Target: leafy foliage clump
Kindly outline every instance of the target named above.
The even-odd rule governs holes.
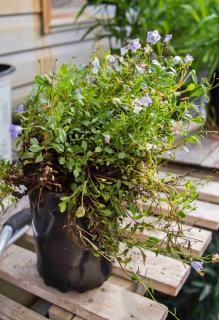
[[[173,40],[171,44],[171,49],[174,54],[185,54],[188,52],[195,57],[194,68],[199,72],[205,68],[210,80],[217,67],[219,62],[218,53],[219,31],[219,0],[177,0],[173,1],[169,0],[150,0],[146,1],[138,0],[93,0],[84,5],[79,14],[83,12],[85,8],[91,4],[101,8],[100,5],[104,6],[105,11],[110,13],[104,19],[97,15],[95,18],[95,22],[90,28],[88,32],[94,29],[98,29],[98,38],[107,37],[110,41],[112,47],[115,48],[114,39],[121,45],[124,45],[128,39],[139,38],[144,41],[146,31],[157,29],[161,33],[173,34]]]
[[[190,70],[191,62],[183,58],[177,62],[170,56],[166,58],[161,55],[155,61],[152,47],[143,47],[136,38],[124,48],[122,55],[112,55],[108,53],[101,58],[92,57],[88,66],[64,65],[52,75],[41,74],[36,77],[34,87],[25,107],[25,111],[20,114],[22,130],[18,140],[20,147],[18,164],[6,164],[7,171],[1,165],[1,176],[2,186],[9,186],[16,196],[20,185],[25,185],[27,194],[35,190],[64,193],[60,205],[60,211],[68,214],[68,229],[75,241],[87,248],[93,249],[96,254],[101,254],[110,259],[116,258],[122,264],[131,261],[130,249],[137,247],[143,254],[143,249],[149,249],[156,253],[162,252],[190,262],[190,240],[184,239],[188,250],[182,251],[178,241],[179,237],[184,238],[181,222],[187,211],[194,209],[192,202],[197,196],[196,187],[184,178],[160,177],[157,172],[163,152],[172,152],[177,146],[174,142],[176,134],[181,137],[181,144],[198,141],[199,135],[189,136],[187,128],[192,121],[202,123],[201,116],[191,117],[191,113],[197,109],[197,98],[206,94],[208,87],[207,82],[198,83],[194,72]],[[140,237],[150,231],[163,231],[166,235],[165,239],[159,240],[154,236]],[[168,204],[170,214],[164,215],[161,209],[162,201]],[[161,211],[157,218],[151,217],[155,207]],[[85,230],[77,224],[78,219],[85,221]],[[177,192],[177,187],[183,188],[182,192]]]

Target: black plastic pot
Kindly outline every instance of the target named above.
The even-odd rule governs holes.
[[[34,234],[36,241],[37,267],[40,274],[43,278],[46,284],[58,288],[61,292],[66,292],[72,289],[82,292],[100,286],[110,275],[112,268],[112,263],[103,257],[95,257],[90,250],[86,250],[78,246],[70,237],[64,228],[67,223],[67,214],[60,213],[58,207],[60,199],[63,195],[58,193],[44,192],[39,197],[39,193],[35,192],[30,195],[30,201]]]
[[[211,95],[210,106],[211,104],[210,114],[215,121],[218,127],[219,125],[219,67],[215,72],[213,80],[213,88],[211,91]]]

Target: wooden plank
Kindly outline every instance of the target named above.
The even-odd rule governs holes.
[[[212,202],[214,203],[218,203],[219,205],[219,182],[211,181],[208,182],[202,186],[198,187],[199,199],[206,201]]]
[[[10,4],[8,1],[0,1],[0,16],[7,15],[27,14],[41,13],[41,7],[40,0],[10,0]]]
[[[14,110],[17,105],[25,102],[28,95],[31,91],[33,84],[30,84],[23,86],[19,88],[13,89],[12,92],[12,109]]]
[[[12,320],[10,319],[9,318],[5,316],[0,314],[0,320]]]
[[[62,63],[74,63],[79,64],[88,62],[90,54],[95,50],[98,45],[105,48],[108,46],[106,41],[97,42],[91,41],[87,41],[80,44],[71,44],[60,46],[36,50],[28,52],[23,52],[15,54],[3,56],[1,58],[1,63],[11,64],[15,66],[16,70],[12,76],[12,88],[24,86],[33,82],[36,75],[40,73],[48,73],[54,71],[54,63],[58,69]]]
[[[214,230],[218,230],[219,228],[219,205],[211,203],[198,200],[194,202],[195,210],[187,213],[185,218],[182,220],[186,223],[193,226],[203,227],[207,229]],[[162,202],[161,204],[161,208],[155,205],[153,206],[152,207],[154,214],[161,214],[167,216],[169,215],[169,207],[166,203]],[[142,208],[146,209],[149,206],[145,203]]]
[[[194,256],[199,256],[203,255],[203,254],[210,242],[213,234],[209,231],[195,227],[182,224],[183,237],[177,237],[176,240],[182,251],[187,252]],[[165,224],[165,220],[156,217],[150,216],[152,217],[145,217],[144,222],[155,226],[156,230],[145,230],[141,233],[134,234],[136,238],[142,240],[147,239],[150,237],[154,237],[160,240],[160,245],[164,247],[167,242],[167,234],[163,231],[159,231],[164,229]],[[169,228],[173,233],[173,234],[177,232],[177,225],[173,222]],[[132,223],[131,219],[126,221],[129,223]]]
[[[82,37],[85,31],[81,25],[80,29],[75,23],[75,28],[71,30],[64,32],[59,32],[52,34],[42,35],[42,26],[41,15],[23,15],[19,16],[12,16],[0,17],[1,42],[0,55],[4,55],[11,54],[17,52],[37,49],[60,45],[71,43],[77,43],[80,45]],[[94,37],[94,33],[90,35],[90,39]],[[85,40],[88,41],[89,39]]]
[[[182,148],[178,148],[175,152],[175,159],[171,161],[180,163],[200,165],[207,159],[209,155],[218,145],[218,141],[216,140],[214,135],[210,135],[205,137],[205,138],[201,140],[200,145],[198,144],[193,144],[189,143],[185,145],[187,149]],[[171,159],[169,155],[164,153],[163,158],[166,159]]]
[[[169,295],[176,296],[182,287],[188,277],[190,271],[190,267],[177,260],[161,255],[157,255],[147,250],[143,251],[147,257],[146,264],[142,259],[141,255],[133,248],[133,253],[135,256],[135,262],[141,271],[140,273],[144,279],[145,284],[152,287],[156,290]],[[34,243],[33,234],[32,230],[30,229],[23,238],[29,243]],[[113,274],[116,275],[127,278],[127,275],[122,272],[118,271],[119,267],[115,266],[113,269]],[[131,273],[136,265],[131,265],[127,267]]]
[[[25,307],[20,304],[16,303],[15,301],[11,300],[6,297],[2,295],[0,295],[0,320],[5,318],[1,318],[3,316],[2,315],[11,320],[22,320],[26,319],[35,320],[46,320],[46,318],[31,310]]]
[[[219,169],[219,142],[218,140],[218,145],[205,159],[201,164],[201,166],[203,166],[209,168],[214,168]]]
[[[46,286],[38,274],[36,268],[36,258],[34,253],[19,247],[13,245],[7,249],[7,252],[2,256],[0,266],[0,276],[6,280],[12,282],[18,286],[27,290],[40,297],[73,313],[85,318],[92,320],[116,320],[127,320],[135,318],[139,320],[154,320],[165,319],[168,313],[167,309],[152,301],[110,283],[107,280],[100,288],[85,292],[83,294],[72,291],[66,293],[62,293],[51,287]]]
[[[52,306],[49,310],[49,316],[50,320],[83,320],[81,317],[75,316],[71,313],[61,308],[56,306]],[[135,292],[136,288],[136,284],[132,282],[129,280],[124,279],[114,275],[111,275],[108,280],[110,282],[120,287],[125,288],[130,291]],[[142,295],[146,292],[144,291]]]
[[[219,204],[219,182],[217,181],[204,181],[202,178],[202,185],[198,185],[197,187],[197,191],[199,195],[199,199],[204,201]],[[186,176],[187,179],[190,180],[196,184],[198,184],[201,182],[199,178],[191,176]],[[165,171],[161,170],[158,175],[161,177],[163,177],[167,175],[168,174],[168,170]],[[174,176],[176,177],[179,175],[174,173],[169,172]],[[180,187],[179,187],[175,188],[180,191],[184,189]]]
[[[139,273],[142,277],[147,287],[150,287],[160,292],[165,293],[172,296],[176,296],[179,292],[188,277],[190,273],[190,267],[175,259],[161,255],[157,255],[151,251],[143,250],[146,257],[145,263],[143,260],[141,253],[136,249],[132,249],[131,254],[133,259],[127,266],[127,271],[131,272],[135,272],[139,271]],[[115,264],[113,270],[113,274],[123,277],[127,279],[128,275],[120,268],[118,264]]]

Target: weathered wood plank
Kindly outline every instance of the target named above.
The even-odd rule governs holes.
[[[219,228],[219,205],[211,203],[198,200],[193,203],[195,204],[196,209],[193,211],[189,211],[186,215],[186,217],[182,220],[186,223],[193,226],[203,227],[207,229],[214,230],[218,230]],[[152,206],[154,214],[158,214],[157,215],[161,214],[167,216],[168,216],[169,212],[169,206],[165,203],[163,202],[160,209],[157,205]],[[148,207],[147,203],[143,204],[143,208],[148,208]]]
[[[183,237],[177,237],[176,240],[182,251],[188,252],[192,255],[196,256],[200,256],[203,254],[210,242],[213,234],[209,231],[195,227],[182,224]],[[145,223],[152,224],[155,226],[156,230],[145,230],[141,233],[134,234],[136,238],[142,240],[146,239],[150,237],[154,237],[160,240],[160,245],[164,247],[167,242],[167,232],[161,231],[165,225],[165,221],[159,218],[151,216],[152,217],[145,217],[144,220]],[[173,222],[169,228],[173,234],[177,232],[177,225]],[[131,220],[128,220],[129,223],[132,223]]]
[[[213,150],[218,146],[218,140],[216,140],[214,135],[210,135],[201,140],[200,145],[198,144],[192,144],[190,143],[186,144],[186,149],[182,148],[178,148],[175,152],[175,157],[174,162],[197,165],[201,165],[208,157]],[[170,158],[168,154],[164,154],[163,157],[165,159],[170,159]]]
[[[49,310],[49,316],[50,320],[83,320],[81,317],[75,316],[71,313],[61,308],[56,306],[52,306]],[[120,287],[125,288],[130,291],[135,292],[136,290],[136,284],[129,280],[124,279],[114,275],[111,275],[108,280],[111,283],[119,286]],[[142,296],[144,294],[143,292]]]
[[[28,95],[29,94],[30,94],[33,84],[30,84],[23,86],[12,90],[12,108],[14,109],[19,103],[23,103],[25,102]]]
[[[85,31],[84,29],[80,29],[75,23],[75,29],[64,32],[59,32],[52,34],[42,35],[42,23],[40,15],[22,15],[20,16],[14,16],[0,17],[1,42],[0,55],[4,55],[11,54],[17,52],[37,49],[66,44],[71,43],[76,43],[80,44],[83,35]],[[91,33],[90,38],[95,37]]]
[[[2,255],[0,266],[0,276],[6,280],[12,282],[18,286],[27,290],[38,296],[51,302],[73,313],[85,318],[92,320],[114,320],[133,319],[133,317],[139,320],[154,320],[165,319],[167,315],[167,309],[148,299],[142,297],[110,283],[106,281],[100,288],[92,290],[82,294],[73,291],[66,293],[62,293],[51,287],[47,287],[39,276],[36,269],[36,258],[34,253],[16,246],[11,246],[3,256]]]
[[[6,319],[15,320],[28,320],[26,319],[35,320],[46,320],[46,318],[31,310],[0,294],[0,319],[4,319],[4,317],[2,317],[2,315],[6,317]]]
[[[187,178],[197,184],[197,191],[199,195],[199,199],[204,201],[219,204],[219,182],[217,181],[204,181],[202,178],[200,182],[200,179],[199,178],[191,176],[187,176]],[[161,170],[163,171],[159,171],[159,176],[162,177],[166,176],[166,174],[171,173],[171,175],[175,176],[176,177],[180,175],[176,173],[172,173],[167,170],[165,171]],[[177,187],[178,191],[183,190],[183,188],[179,187]],[[200,183],[201,182],[203,183],[200,185],[199,186]]]
[[[10,2],[6,1],[0,1],[0,16],[7,15],[27,14],[28,13],[32,14],[41,12],[41,7],[40,0],[10,0]]]
[[[0,62],[15,65],[16,69],[12,76],[12,88],[19,86],[24,86],[33,82],[36,75],[40,73],[48,73],[54,71],[54,63],[56,66],[56,71],[62,63],[77,63],[75,64],[87,63],[90,55],[98,46],[105,48],[108,46],[106,41],[97,42],[91,41],[86,41],[79,44],[71,44],[60,46],[36,50],[28,52],[24,52],[10,55],[2,56]]]
[[[204,159],[205,160],[201,162],[201,166],[209,168],[214,168],[219,169],[219,142],[218,140],[218,144],[216,148],[217,149],[215,149]]]

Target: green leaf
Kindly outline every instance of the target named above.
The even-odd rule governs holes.
[[[56,150],[57,153],[61,153],[64,152],[64,145],[60,144],[52,143],[51,146],[52,147]]]
[[[60,202],[59,205],[60,212],[62,213],[66,211],[66,202]]]
[[[110,217],[114,214],[113,213],[110,209],[105,209],[100,211],[103,212],[105,216]]]
[[[124,152],[120,152],[118,155],[119,160],[120,159],[124,159],[126,157],[126,153]]]
[[[44,160],[42,153],[40,153],[36,158],[35,162],[38,163]]]
[[[205,119],[201,116],[197,117],[195,117],[191,119],[192,121],[193,122],[199,124],[203,124],[204,120]]]
[[[66,139],[66,133],[62,128],[58,128],[58,138],[59,142],[64,143]]]
[[[77,218],[81,218],[84,217],[85,213],[85,208],[82,206],[78,207],[78,208],[75,213],[75,214]]]
[[[196,87],[197,86],[193,83],[191,83],[187,86],[186,90],[189,91],[193,91]]]
[[[73,172],[75,177],[77,178],[79,175],[81,171],[80,168],[76,167]]]
[[[30,151],[34,153],[36,153],[42,150],[42,147],[38,145],[31,145],[30,147]]]
[[[59,164],[63,165],[64,163],[65,165],[65,157],[60,157],[59,160]]]
[[[96,147],[95,150],[95,152],[99,152],[98,153],[102,151],[102,148],[100,147]]]
[[[87,149],[87,143],[84,139],[82,142],[82,147],[85,152]]]

